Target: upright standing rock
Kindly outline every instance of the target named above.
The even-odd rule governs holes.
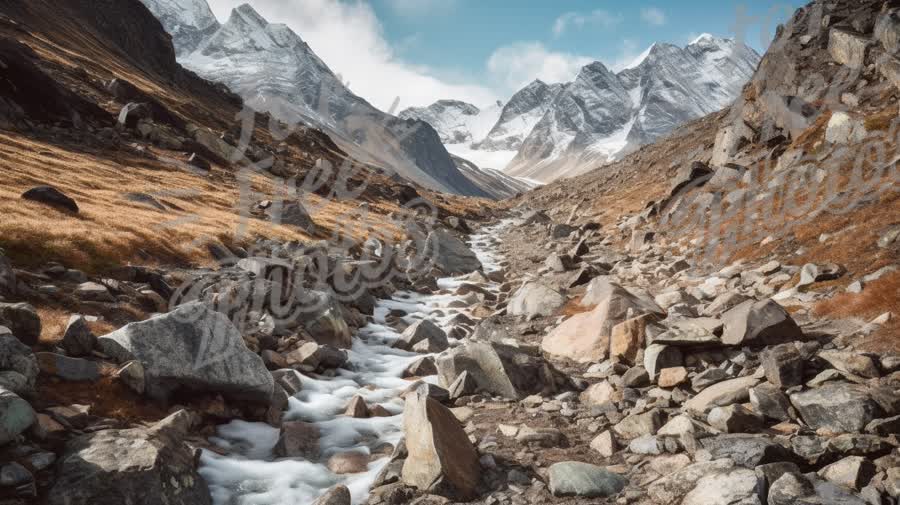
[[[406,404],[404,412],[404,429],[407,449],[409,454],[403,466],[402,473],[402,482],[428,492],[439,494],[455,500],[468,500],[474,498],[481,476],[481,470],[478,455],[463,428],[450,410],[428,396],[424,391],[418,389],[406,396]]]

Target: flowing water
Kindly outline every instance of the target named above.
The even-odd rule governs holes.
[[[403,319],[409,324],[426,317],[449,332],[449,321],[459,313],[470,315],[467,308],[456,308],[463,297],[452,294],[423,295],[411,292],[396,292],[391,299],[378,300],[372,322],[360,330],[349,353],[349,369],[340,369],[334,377],[302,377],[303,390],[290,400],[284,419],[288,421],[299,420],[315,424],[320,430],[321,457],[314,461],[292,458],[276,459],[272,451],[279,437],[279,430],[266,424],[237,421],[221,426],[211,442],[228,455],[207,451],[202,454],[200,472],[208,483],[216,505],[308,505],[334,485],[343,484],[350,489],[354,504],[365,502],[372,483],[388,461],[388,457],[372,458],[365,473],[336,475],[326,465],[328,458],[338,453],[357,452],[370,456],[373,451],[386,443],[395,444],[403,437],[402,420],[403,401],[399,396],[411,383],[401,378],[404,369],[423,355],[394,349],[390,346],[401,335],[386,324],[385,318],[393,308],[407,312]],[[502,223],[470,237],[471,246],[488,272],[499,270],[498,259],[491,248],[491,237],[498,233]],[[341,415],[352,398],[361,395],[369,406],[381,405],[394,416],[357,419]],[[437,281],[442,293],[453,293],[466,278],[444,278]],[[424,379],[436,383],[437,376]]]

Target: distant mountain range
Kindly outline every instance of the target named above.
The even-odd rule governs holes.
[[[173,37],[180,63],[205,78],[226,84],[251,106],[292,122],[302,122],[326,131],[340,147],[361,161],[381,166],[425,187],[470,196],[506,197],[522,189],[522,181],[499,176],[498,170],[525,180],[544,181],[576,175],[619,158],[642,145],[654,141],[685,122],[723,108],[736,98],[761,59],[752,49],[728,39],[704,35],[684,47],[661,43],[654,44],[629,66],[615,74],[599,61],[584,66],[573,82],[548,84],[537,79],[513,95],[507,103],[498,102],[482,108],[457,100],[441,100],[429,106],[406,109],[396,116],[385,113],[350,91],[304,41],[286,25],[270,23],[247,4],[234,9],[224,25],[216,19],[205,0],[142,0]]]
[[[503,170],[508,174],[546,182],[557,178],[577,175],[619,158],[642,145],[653,142],[683,123],[722,109],[733,101],[756,69],[760,56],[750,48],[734,41],[704,34],[685,47],[655,43],[627,68],[615,74],[599,61],[585,65],[572,83],[551,84],[535,81],[516,93],[504,107],[496,123],[483,138],[454,119],[457,110],[478,111],[477,107],[460,102],[441,101],[431,107],[405,110],[400,116],[425,120],[436,128],[453,154],[467,158],[479,164]],[[469,113],[467,124],[481,124],[493,116],[482,113],[485,117]],[[454,108],[434,106],[443,103],[454,103]],[[456,125],[455,131],[445,130],[448,124]]]

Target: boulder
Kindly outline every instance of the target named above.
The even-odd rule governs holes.
[[[314,370],[320,369],[324,370],[340,368],[347,362],[348,358],[346,352],[329,345],[320,345],[314,342],[307,342],[284,357],[289,366],[307,366]]]
[[[755,412],[749,410],[741,405],[730,405],[723,407],[715,407],[709,413],[707,420],[710,426],[724,433],[754,433],[760,430],[763,426],[763,417]]]
[[[719,320],[711,318],[690,318],[671,321],[667,330],[659,334],[652,339],[652,343],[672,346],[685,347],[700,347],[717,346],[721,344],[720,340],[716,333],[722,331],[722,325]]]
[[[803,475],[797,472],[789,472],[784,474],[770,486],[768,494],[768,505],[826,504],[831,505],[867,505],[866,501],[850,492],[831,483],[817,478],[814,474]]]
[[[580,462],[569,461],[556,463],[549,467],[549,490],[555,496],[559,497],[574,496],[588,498],[601,498],[614,496],[621,492],[628,483],[627,479],[598,466]]]
[[[97,338],[88,325],[87,321],[83,316],[77,315],[72,315],[69,320],[63,336],[61,344],[69,355],[77,357],[90,355],[93,351],[97,341]]]
[[[73,293],[74,295],[84,301],[99,302],[114,302],[115,299],[106,286],[95,282],[84,282],[77,286]]]
[[[685,164],[680,167],[673,181],[670,191],[670,196],[675,196],[683,189],[689,185],[693,187],[697,187],[701,186],[707,182],[711,176],[713,172],[708,165],[700,161],[695,161],[689,164]]]
[[[0,325],[0,370],[13,372],[17,373],[26,379],[26,383],[30,387],[34,385],[39,372],[37,361],[31,349],[13,336],[11,333],[4,333],[5,328]]]
[[[726,473],[704,476],[697,481],[694,488],[684,496],[681,505],[759,505],[763,504],[758,491],[758,478],[752,469],[737,468]]]
[[[835,144],[855,144],[865,140],[867,133],[863,119],[844,112],[834,112],[827,125],[825,136],[827,142]],[[803,279],[798,286],[804,286],[812,284],[808,279]]]
[[[621,401],[622,397],[621,392],[617,392],[614,386],[607,381],[603,381],[592,385],[580,394],[580,400],[584,405],[591,406],[600,406],[610,402],[616,402]]]
[[[672,388],[680,385],[686,382],[688,378],[688,372],[686,368],[682,367],[671,367],[661,369],[657,383],[660,388]]]
[[[721,340],[724,344],[733,346],[754,345],[766,345],[793,341],[803,339],[803,332],[783,307],[773,300],[765,300],[757,302],[748,300],[727,311],[723,316],[724,329]]]
[[[42,328],[41,320],[34,307],[26,303],[0,303],[0,326],[4,326],[8,328],[14,336],[18,338],[24,345],[32,346],[37,344],[41,334]]]
[[[827,480],[837,485],[851,489],[859,490],[868,485],[876,473],[876,468],[874,464],[866,458],[859,456],[849,456],[819,470],[818,475]]]
[[[705,389],[684,404],[684,409],[689,412],[699,415],[704,415],[714,407],[730,405],[736,403],[743,403],[749,400],[749,390],[757,385],[760,381],[752,376],[750,377],[742,377],[724,381],[713,385]]]
[[[803,384],[803,379],[804,365],[805,361],[794,344],[789,343],[768,348],[763,351],[761,358],[762,364],[766,377],[770,383],[781,388],[786,388]]]
[[[750,389],[749,394],[751,404],[754,410],[766,418],[781,421],[788,421],[792,419],[792,408],[788,397],[783,393],[779,387],[769,383],[764,383]]]
[[[169,313],[140,322],[133,323],[98,339],[98,344],[103,353],[122,363],[134,360],[139,361],[145,370],[146,390],[151,397],[166,400],[173,391],[181,389],[222,394],[240,399],[266,404],[271,400],[275,382],[260,357],[248,349],[240,333],[227,317],[202,303],[196,302],[183,305]]]
[[[880,372],[878,366],[873,358],[869,356],[850,351],[827,350],[820,353],[819,357],[827,362],[836,369],[842,372],[866,378],[876,378],[880,377]]]
[[[5,297],[10,297],[16,295],[17,287],[16,274],[9,259],[4,255],[2,249],[0,249],[0,298]]]
[[[813,429],[826,429],[836,433],[853,432],[860,432],[873,420],[880,416],[881,410],[878,404],[872,400],[865,387],[858,385],[841,382],[831,382],[818,388],[790,395],[791,402],[798,412],[805,423]]]
[[[520,222],[522,226],[526,226],[534,224],[547,224],[552,221],[550,217],[543,211],[539,210],[529,210],[524,213],[521,218]]]
[[[444,273],[450,275],[458,275],[467,274],[481,269],[482,265],[475,254],[468,246],[449,232],[439,229],[431,232],[424,243],[425,251],[419,252]]]
[[[18,436],[34,424],[36,418],[33,410],[29,403],[14,393],[0,386],[0,446],[3,446],[15,440]]]
[[[829,34],[828,51],[834,61],[841,64],[854,69],[862,68],[865,64],[867,52],[870,44],[870,40],[864,36],[842,28],[831,28]]]
[[[509,300],[507,307],[507,313],[516,316],[522,316],[530,320],[539,317],[548,317],[554,315],[566,302],[566,297],[558,291],[539,282],[528,282],[516,291]]]
[[[298,201],[278,201],[266,210],[270,219],[273,223],[280,224],[297,228],[309,234],[315,234],[317,230],[316,225],[312,217],[302,204]]]
[[[125,503],[135,504],[206,505],[213,503],[208,487],[197,471],[194,451],[181,441],[187,434],[185,412],[179,411],[149,428],[136,428],[124,430],[110,429],[80,436],[69,441],[57,465],[57,472],[53,487],[48,494],[48,504],[53,505],[117,505]]]
[[[425,350],[430,353],[442,352],[449,347],[446,333],[429,319],[422,319],[407,327],[395,343],[393,347],[409,351],[414,347],[421,343],[425,343]]]
[[[727,458],[714,461],[698,462],[669,474],[653,482],[647,490],[647,494],[655,503],[660,505],[680,503],[683,497],[694,489],[698,481],[708,476],[716,476],[735,468],[735,463]]]
[[[803,266],[801,270],[801,278],[796,287],[804,287],[819,282],[823,282],[840,278],[847,270],[841,266],[836,264],[814,264],[810,263]],[[831,119],[834,121],[834,117]]]
[[[596,436],[591,442],[590,447],[602,456],[608,458],[613,456],[617,451],[618,446],[616,440],[611,431],[607,430]]]
[[[443,387],[448,387],[454,384],[464,371],[474,380],[480,390],[509,399],[520,399],[532,394],[555,390],[555,384],[557,374],[543,358],[525,352],[517,348],[496,343],[470,342],[437,356],[437,365],[440,382]]]
[[[643,364],[651,380],[655,380],[660,371],[667,368],[680,367],[683,363],[683,356],[681,351],[676,347],[657,344],[651,344],[645,350]]]
[[[434,358],[430,356],[426,356],[417,360],[409,365],[404,371],[403,376],[405,378],[420,377],[418,378],[437,375],[437,366]],[[451,394],[452,392],[452,386],[451,389]]]
[[[323,495],[316,500],[312,505],[351,505],[352,499],[349,489],[345,486],[339,485],[330,489]]]
[[[65,211],[73,213],[79,213],[79,208],[76,201],[59,190],[51,186],[38,186],[28,190],[21,195],[23,199],[34,201]]]
[[[612,429],[620,436],[627,439],[632,439],[647,435],[655,435],[662,425],[662,417],[661,413],[657,408],[646,412],[631,414],[615,425]]]
[[[646,337],[646,325],[656,320],[656,315],[645,315],[635,318],[629,319],[614,326],[611,331],[610,342],[610,357],[615,360],[619,360],[632,365],[636,363],[638,352],[643,349]]]
[[[97,382],[101,377],[102,371],[99,362],[78,358],[70,357],[58,354],[47,352],[39,352],[35,354],[42,373],[46,375],[57,377],[66,381],[75,382]]]
[[[602,280],[598,283],[596,278],[588,288],[588,292],[582,300],[582,305],[588,305],[585,300],[598,302],[592,311],[574,315],[560,325],[545,337],[542,342],[542,350],[551,355],[583,363],[601,361],[609,355],[611,334],[614,327],[637,316],[644,315],[662,318],[666,313],[652,301],[641,298],[615,284]]]
[[[314,460],[320,456],[320,442],[321,434],[319,429],[316,425],[300,421],[285,421],[282,424],[278,441],[273,450],[274,454],[279,457],[301,457],[310,460]]]
[[[789,462],[796,458],[792,452],[771,438],[763,435],[733,434],[728,434],[706,438],[701,441],[702,445],[715,459],[728,458],[740,465],[751,469],[763,464],[788,461]]]
[[[478,455],[462,426],[451,411],[422,392],[418,390],[405,398],[404,419],[405,442],[408,454],[402,468],[402,481],[406,484],[430,493],[438,494],[456,500],[469,500],[475,497],[482,473]]]

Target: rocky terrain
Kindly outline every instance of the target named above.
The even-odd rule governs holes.
[[[139,0],[31,0],[0,5],[0,91],[0,372],[0,503],[12,505],[301,503],[318,505],[389,504],[896,505],[900,499],[900,265],[900,209],[895,138],[900,94],[900,6],[881,0],[812,2],[787,21],[737,101],[603,168],[528,191],[500,203],[442,194],[351,158],[326,133],[309,126],[275,137],[287,125],[253,111],[243,124],[234,124],[244,105],[237,95],[178,66],[173,40]]]

